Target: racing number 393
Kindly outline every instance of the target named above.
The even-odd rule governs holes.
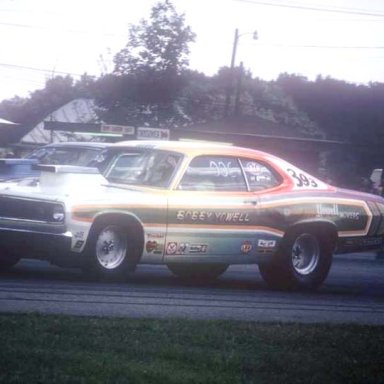
[[[315,180],[311,178],[300,172],[299,173],[297,172],[293,169],[290,168],[286,170],[288,171],[294,181],[296,186],[299,187],[311,187],[315,188],[319,186],[318,185]]]

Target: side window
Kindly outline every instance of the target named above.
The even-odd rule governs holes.
[[[118,154],[114,161],[104,174],[109,181],[117,183],[136,185],[143,185],[155,187],[167,187],[169,184],[181,157],[176,154],[159,151],[148,152],[148,151],[136,152]]]
[[[175,170],[180,159],[177,155],[160,152],[154,156],[150,159],[151,166],[149,170],[148,168],[146,174],[143,180],[143,184],[158,187],[165,187],[169,185],[172,176]]]
[[[238,159],[230,157],[206,156],[201,156],[193,159],[189,165],[177,189],[186,190],[217,191],[245,191],[247,190],[245,182]]]
[[[241,159],[241,164],[247,179],[248,184],[251,191],[258,191],[266,189],[272,188],[280,184],[280,177],[273,171],[263,164],[251,159]]]

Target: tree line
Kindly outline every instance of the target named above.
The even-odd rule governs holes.
[[[85,74],[76,82],[71,76],[57,76],[48,80],[44,88],[33,92],[26,98],[16,97],[0,102],[0,115],[21,125],[25,133],[54,110],[76,98],[84,97],[93,99],[98,107],[96,111],[99,121],[115,124],[173,128],[186,128],[198,125],[229,121],[240,130],[245,120],[258,134],[261,126],[263,133],[289,136],[336,140],[349,143],[338,151],[325,154],[323,167],[336,184],[349,187],[357,185],[362,177],[367,177],[372,168],[384,166],[384,155],[381,149],[384,142],[384,84],[378,83],[359,85],[327,77],[318,77],[314,82],[296,74],[281,74],[275,81],[264,81],[240,66],[233,69],[222,67],[212,77],[188,68],[189,45],[197,38],[185,21],[185,15],[177,13],[171,1],[163,0],[153,6],[149,17],[130,27],[127,44],[114,56],[114,70],[97,78]],[[16,142],[20,137],[14,136],[9,139]]]

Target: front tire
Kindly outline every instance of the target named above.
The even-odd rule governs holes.
[[[172,264],[167,264],[168,269],[175,275],[181,278],[188,280],[192,280],[196,281],[201,280],[205,281],[214,280],[217,278],[227,270],[228,266],[227,264],[206,264],[178,263],[174,263]]]
[[[139,258],[137,252],[137,248],[132,234],[128,233],[128,229],[123,225],[115,223],[101,223],[96,225],[90,237],[89,245],[86,250],[86,262],[82,270],[90,277],[100,279],[100,278],[113,279],[123,279],[127,277],[129,273],[135,270]]]
[[[263,263],[258,266],[262,277],[269,286],[274,289],[289,290],[301,289],[302,290],[313,290],[319,287],[328,275],[332,260],[332,243],[329,236],[322,232],[311,229],[306,230],[302,229],[293,231],[287,236],[280,249],[270,263]]]

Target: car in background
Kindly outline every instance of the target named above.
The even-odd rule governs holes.
[[[24,158],[28,159],[37,160],[39,164],[53,164],[66,165],[87,166],[92,163],[100,152],[105,149],[108,145],[107,143],[95,142],[63,142],[61,143],[49,144],[36,149]]]
[[[138,263],[163,264],[179,277],[191,279],[206,279],[219,277],[231,264],[258,264],[262,277],[270,287],[281,289],[314,289],[321,285],[329,272],[333,254],[379,248],[383,244],[384,228],[384,199],[380,196],[337,188],[326,183],[282,159],[261,151],[214,143],[158,141],[130,141],[109,146],[106,165],[102,175],[96,168],[55,165],[37,165],[42,173],[39,186],[13,185],[0,192],[0,265],[7,268],[23,257],[44,259],[61,266],[79,267],[92,276],[111,278],[123,278],[133,271]]]
[[[45,145],[34,150],[29,154],[23,158],[8,158],[0,159],[0,181],[3,182],[5,181],[12,182],[30,177],[37,177],[41,174],[33,165],[40,164],[69,165],[86,166],[96,166],[98,157],[103,150],[108,147],[108,143],[92,142],[64,142]]]
[[[17,179],[21,179],[29,176],[38,175],[38,172],[33,170],[31,167],[39,162],[35,159],[28,159],[6,158],[0,158],[0,182],[3,182]]]

